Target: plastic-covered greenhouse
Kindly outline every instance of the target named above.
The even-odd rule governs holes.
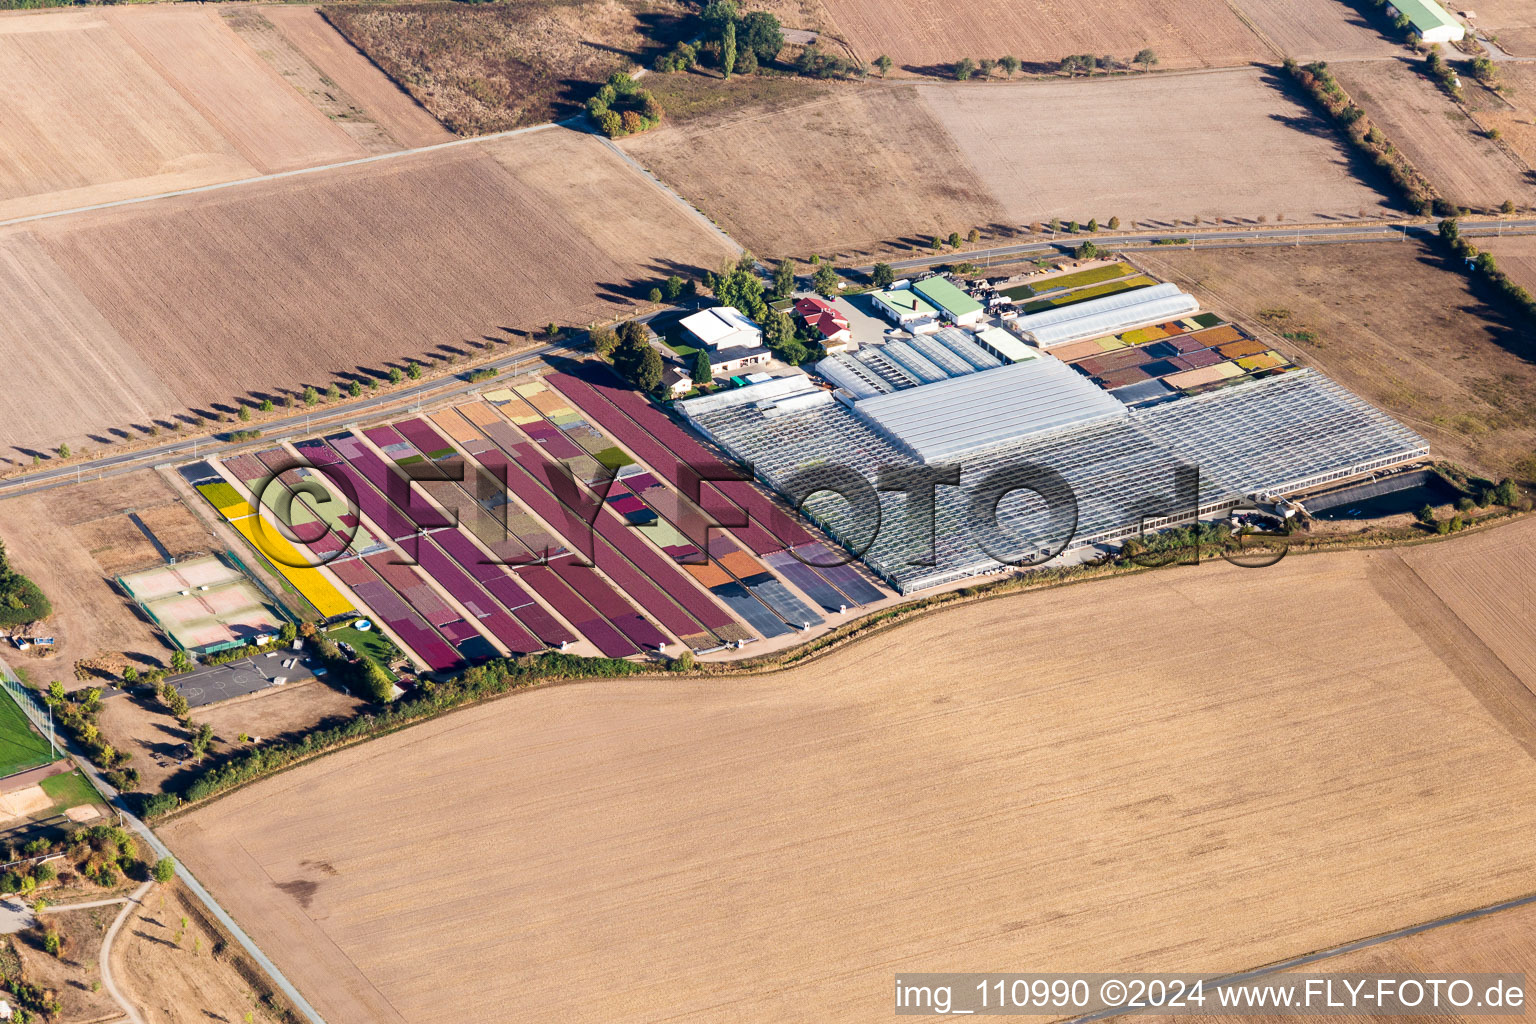
[[[1136,289],[1020,317],[1014,324],[1014,329],[1045,349],[1070,342],[1111,334],[1140,325],[1180,317],[1199,310],[1199,302],[1173,284],[1165,283],[1154,286]]]
[[[879,521],[828,489],[808,496],[803,510],[847,548],[861,553],[868,566],[904,593],[1009,568],[1003,561],[1050,555],[1062,549],[1127,537],[1146,529],[1221,511],[1262,495],[1276,495],[1422,457],[1429,452],[1425,440],[1337,384],[1311,370],[1299,370],[1144,409],[1133,409],[1121,418],[1022,434],[958,456],[960,485],[934,487],[933,519],[928,523],[904,490],[878,492]],[[844,404],[813,397],[814,385],[802,377],[723,393],[682,405],[690,420],[795,504],[829,466],[853,469],[872,489],[885,469],[921,470],[924,464]],[[988,528],[997,481],[1027,482],[1037,490],[1015,489],[995,500],[996,529]],[[1194,495],[1192,468],[1198,468],[1198,496]]]

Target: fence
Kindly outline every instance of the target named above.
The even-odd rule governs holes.
[[[0,682],[6,691],[49,744],[52,759],[62,758],[64,754],[55,741],[51,709],[41,701],[34,691],[24,685],[15,675],[4,661],[0,659]]]

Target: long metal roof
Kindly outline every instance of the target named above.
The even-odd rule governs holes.
[[[1051,358],[1041,358],[950,379],[890,394],[866,398],[856,403],[854,410],[892,441],[925,462],[940,461],[1016,437],[1127,417],[1127,407],[1061,361]]]
[[[1041,348],[1047,349],[1073,342],[1121,332],[1135,327],[1179,318],[1199,310],[1199,302],[1187,294],[1180,293],[1172,295],[1154,298],[1066,321],[1039,327],[1028,332]]]

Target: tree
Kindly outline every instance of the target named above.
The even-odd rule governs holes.
[[[708,384],[714,379],[707,352],[701,349],[695,353],[691,377],[693,383],[700,386]]]
[[[170,663],[173,671],[180,672],[185,672],[190,671],[192,664],[191,660],[186,651],[179,649],[172,653]]]
[[[1112,216],[1108,222],[1107,227],[1111,230],[1118,230],[1120,227],[1120,221],[1118,216]]]
[[[777,59],[786,42],[777,16],[767,12],[755,11],[746,15],[740,22],[739,42],[745,49],[752,52],[755,63],[759,65],[770,64]],[[748,73],[739,63],[746,55],[744,51],[738,59],[738,70],[742,73]]]
[[[705,36],[721,37],[727,24],[733,26],[740,19],[738,5],[732,0],[711,0],[700,13],[705,30]]]
[[[609,357],[619,345],[619,338],[612,329],[602,328],[597,328],[588,333],[594,352],[605,358]]]
[[[1096,218],[1091,218],[1086,226],[1086,230],[1091,233],[1097,232],[1099,228]]]
[[[250,408],[246,405],[242,404],[238,411],[238,417],[241,422],[249,422],[251,419],[251,415]]]
[[[339,386],[334,383],[327,389],[325,396],[329,401],[337,401],[343,396]]]
[[[58,707],[63,704],[66,698],[66,693],[63,684],[59,681],[55,680],[50,683],[48,692],[47,703],[54,707]]]
[[[941,250],[943,246],[943,240],[938,235],[934,235],[931,240],[930,246],[931,250],[936,252]]]
[[[360,396],[362,392],[362,386],[360,382],[354,379],[349,382],[347,390],[350,397],[356,398]]]
[[[878,69],[882,78],[886,77],[893,64],[892,60],[888,55],[882,54],[873,61],[873,65]]]
[[[67,443],[61,443],[56,450],[59,458],[66,460],[70,458],[72,453],[70,447]]]
[[[1494,501],[1501,505],[1512,507],[1516,505],[1519,499],[1517,487],[1513,479],[1507,477],[1500,481],[1494,491]]]
[[[175,874],[175,863],[173,859],[167,856],[159,859],[155,864],[153,870],[154,881],[164,884],[170,882]]]
[[[682,295],[686,282],[678,275],[672,274],[663,283],[662,289],[667,301],[674,302]]]
[[[47,953],[55,957],[60,957],[62,949],[62,939],[59,932],[50,928],[45,931],[44,938],[44,948]]]
[[[1141,65],[1145,73],[1152,67],[1159,63],[1159,58],[1155,51],[1151,48],[1144,48],[1139,50],[1133,59],[1133,63]]]
[[[998,64],[1003,70],[1006,76],[1011,79],[1021,66],[1020,62],[1017,58],[1010,55],[1006,55],[999,59]]]
[[[214,730],[210,723],[205,722],[198,725],[190,744],[194,758],[201,759],[206,753],[214,737]]]
[[[366,698],[376,703],[387,703],[391,698],[393,691],[393,682],[388,673],[378,662],[366,654],[361,656],[356,676],[358,688]]]
[[[278,638],[280,643],[287,645],[292,644],[298,637],[298,627],[292,621],[284,622],[279,631]]]
[[[647,345],[642,355],[636,370],[634,381],[638,389],[644,392],[651,392],[656,390],[662,382],[664,368],[659,352],[652,346]]]
[[[1435,521],[1435,514],[1434,510],[1430,505],[1426,504],[1419,509],[1415,514],[1418,521],[1426,525],[1432,525]]]
[[[962,238],[958,232],[953,232],[948,236],[947,243],[952,248],[959,248],[962,243]]]
[[[778,298],[786,298],[794,293],[796,282],[796,274],[794,260],[785,258],[775,267],[773,289],[773,294]]]
[[[263,399],[259,406],[260,411],[264,413],[268,413],[272,412],[274,408],[273,400],[269,399]]]
[[[1500,212],[1505,215],[1509,215],[1516,212],[1516,206],[1512,200],[1506,199],[1501,205]]]
[[[725,25],[722,36],[722,68],[724,78],[729,79],[735,67],[737,52],[736,29],[735,22]]]
[[[825,297],[829,297],[837,293],[839,282],[838,274],[830,263],[822,263],[817,269],[813,277],[813,288],[819,294]]]
[[[302,394],[302,398],[306,406],[313,406],[319,403],[320,397],[319,392],[312,386],[306,386]]]
[[[652,287],[648,295],[648,299],[652,304],[661,304],[664,298],[662,290],[658,287]]]
[[[124,668],[121,677],[124,685],[131,686],[137,683],[139,679],[139,672],[135,666],[130,665]]]
[[[793,322],[788,314],[781,310],[773,313],[767,320],[764,326],[766,346],[776,353],[780,351],[787,343],[795,338],[795,331]]]
[[[890,286],[894,279],[894,272],[890,264],[881,262],[873,265],[871,276],[872,283],[878,288],[885,288]]]
[[[959,81],[964,81],[969,80],[976,69],[976,64],[971,58],[967,57],[958,61],[953,65],[952,70],[955,79]]]
[[[992,76],[997,63],[994,60],[987,58],[982,58],[977,63],[977,71],[981,78],[989,80]]]
[[[1102,254],[1102,250],[1090,241],[1086,241],[1076,248],[1074,255],[1078,260],[1094,258]]]
[[[965,240],[969,243],[974,244],[978,242],[980,238],[980,231],[974,227],[969,230]]]

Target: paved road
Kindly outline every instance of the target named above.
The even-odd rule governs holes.
[[[121,904],[132,901],[137,901],[138,894],[125,897],[121,897],[76,903],[48,906],[37,912],[45,914],[52,914],[84,909]]]
[[[980,265],[989,261],[1052,254],[1073,248],[1085,241],[1116,249],[1172,248],[1153,244],[1158,241],[1171,238],[1187,239],[1195,247],[1244,247],[1331,244],[1429,238],[1437,234],[1438,221],[1375,223],[1281,227],[1193,229],[1127,233],[1059,234],[1052,238],[981,249],[937,253],[888,262],[896,274],[964,261]],[[1536,219],[1513,219],[1498,221],[1461,220],[1461,234],[1471,237],[1536,233]],[[865,276],[872,270],[872,264],[846,269]]]

